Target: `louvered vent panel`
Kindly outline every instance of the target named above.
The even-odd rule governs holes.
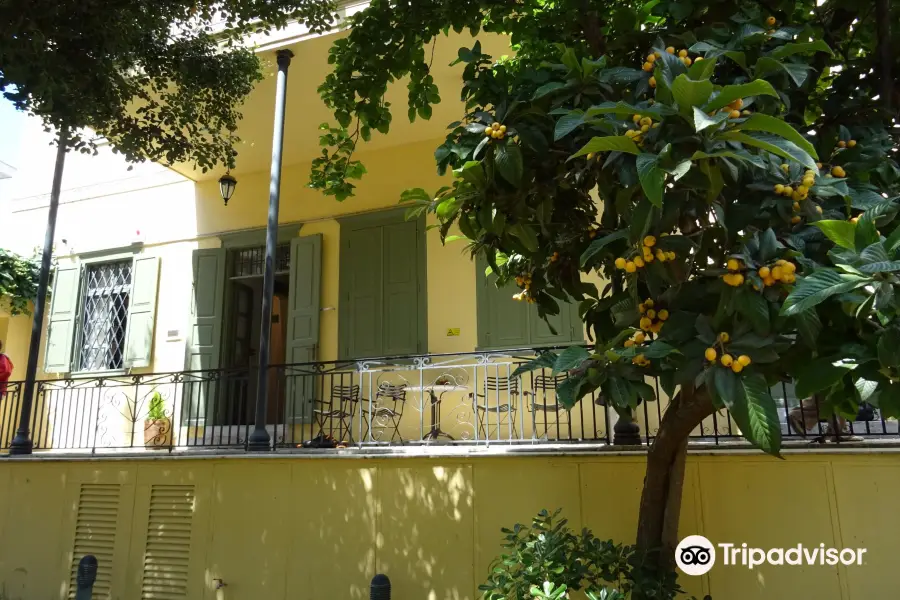
[[[110,597],[114,548],[120,497],[120,484],[82,484],[79,497],[69,592],[69,599],[75,598],[77,570],[79,562],[85,555],[92,554],[98,559],[98,573],[93,589],[93,598],[106,599]]]
[[[187,598],[188,573],[192,520],[194,504],[194,486],[164,485],[152,485],[151,494],[146,545],[144,553],[144,566],[142,588],[142,600],[172,600]]]

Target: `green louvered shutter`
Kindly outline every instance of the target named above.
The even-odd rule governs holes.
[[[419,332],[419,299],[418,262],[420,254],[417,247],[418,233],[418,221],[409,221],[383,227],[383,342],[382,355],[401,355],[414,354],[425,350],[418,348]]]
[[[193,252],[193,288],[191,308],[191,318],[186,352],[185,369],[189,371],[219,369],[222,341],[226,251],[223,247],[215,249],[198,249]],[[208,415],[215,408],[213,400],[216,396],[217,388],[213,382],[205,381],[198,375],[191,375],[185,383],[185,401],[184,408],[185,418],[193,425],[204,425]]]
[[[316,360],[319,335],[322,234],[292,239],[291,246],[288,329],[287,334],[287,353],[286,360],[288,364],[308,363]],[[287,408],[287,418],[296,422],[308,421],[311,415],[310,404],[314,391],[314,377],[305,375],[309,370],[305,368],[293,369],[289,367],[286,372]]]
[[[512,297],[518,290],[515,285],[507,285],[502,288],[497,288],[495,275],[485,275],[487,265],[483,257],[476,261],[478,340],[480,348],[521,348],[529,345],[528,318],[528,303],[516,301]]]
[[[58,266],[54,274],[54,280],[48,324],[44,372],[49,373],[68,373],[71,369],[73,344],[78,320],[78,299],[81,268],[78,262],[71,264]]]
[[[532,345],[549,345],[562,344],[572,341],[573,331],[570,320],[571,304],[560,302],[560,314],[548,316],[548,323],[540,317],[536,306],[530,304],[529,315],[530,341]],[[550,330],[550,324],[556,332]]]
[[[349,231],[342,251],[346,253],[341,262],[344,270],[342,276],[346,278],[345,289],[345,297],[341,299],[341,332],[344,337],[342,358],[354,358],[378,356],[383,353],[382,321],[383,317],[382,274],[383,270],[382,255],[382,239],[383,229],[378,227]]]
[[[129,299],[129,305],[124,362],[125,368],[138,368],[150,366],[151,362],[156,311],[159,270],[159,258],[154,256],[138,256],[133,260],[131,293]]]

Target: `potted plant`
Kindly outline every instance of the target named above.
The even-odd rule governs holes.
[[[171,446],[172,433],[171,420],[166,416],[165,409],[165,403],[160,393],[155,391],[150,400],[147,416],[144,423],[145,427],[144,435],[145,447],[155,449],[163,449]]]

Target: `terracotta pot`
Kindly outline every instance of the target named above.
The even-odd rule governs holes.
[[[171,446],[172,434],[172,428],[170,419],[164,418],[155,420],[145,420],[144,425],[144,439],[146,448],[157,449],[166,449]]]

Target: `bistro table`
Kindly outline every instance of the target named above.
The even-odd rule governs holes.
[[[440,430],[440,407],[443,395],[448,392],[468,390],[467,386],[462,385],[444,384],[428,384],[430,385],[411,386],[407,386],[406,390],[422,393],[428,393],[430,400],[430,430],[423,436],[423,440],[436,440],[442,437],[446,438],[450,440],[456,440],[449,434]]]

